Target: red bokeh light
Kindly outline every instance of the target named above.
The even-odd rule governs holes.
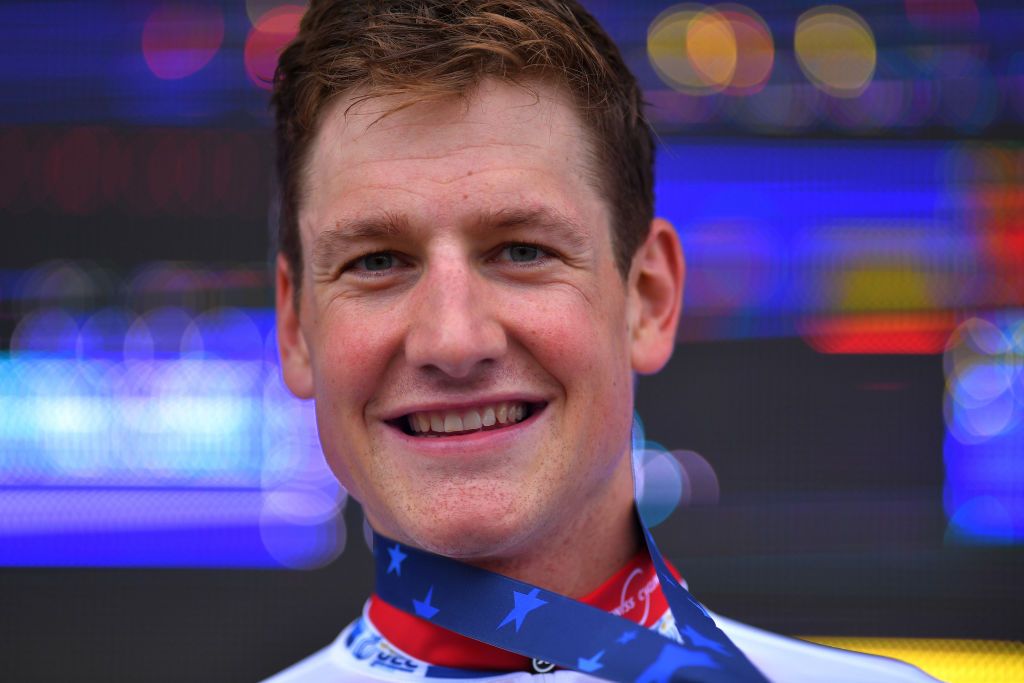
[[[280,53],[298,32],[300,20],[305,11],[304,7],[293,5],[283,5],[264,14],[250,32],[245,43],[244,56],[246,72],[252,82],[261,88],[270,89]]]
[[[978,193],[981,206],[985,206],[989,214],[983,235],[983,247],[987,263],[991,265],[993,276],[991,297],[999,305],[1015,307],[1024,305],[1024,190],[1009,184]]]
[[[217,6],[174,4],[162,4],[148,16],[143,29],[142,38],[143,57],[152,73],[159,78],[168,80],[184,78],[197,72],[210,62],[221,46],[224,36],[224,19],[222,11]]]
[[[828,354],[941,354],[945,349],[946,343],[956,324],[954,314],[944,312],[899,312],[816,318],[804,321],[801,327],[801,336],[808,345],[816,351]]]

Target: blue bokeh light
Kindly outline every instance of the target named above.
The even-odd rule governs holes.
[[[125,309],[107,308],[80,318],[60,309],[44,309],[23,319],[14,336],[11,352],[0,357],[0,565],[183,566],[318,566],[332,559],[345,547],[344,528],[339,519],[347,496],[324,463],[316,435],[311,404],[294,399],[283,386],[275,355],[265,353],[272,340],[272,316],[266,311],[215,308],[195,316],[182,308],[163,307],[138,316]]]
[[[1024,396],[1019,393],[1017,381],[1024,367],[1024,345],[1011,343],[1024,320],[1024,312],[1008,311],[999,315],[969,318],[962,323],[952,337],[945,358],[947,380],[946,413],[947,432],[943,448],[946,473],[944,504],[949,522],[946,541],[957,543],[992,544],[1018,543],[1024,540]]]

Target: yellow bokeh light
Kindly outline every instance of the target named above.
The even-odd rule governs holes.
[[[691,20],[703,10],[703,6],[690,4],[671,7],[658,15],[650,25],[648,33],[648,56],[653,67],[664,82],[675,89],[697,95],[704,90],[704,84],[693,68],[686,51],[686,38]]]
[[[883,264],[864,264],[864,266],[847,270],[837,280],[836,302],[844,311],[915,310],[931,309],[937,305],[932,294],[931,281],[926,272],[903,266],[887,266]]]
[[[728,3],[709,7],[695,2],[670,7],[655,18],[648,29],[648,54],[651,64],[663,81],[675,90],[694,95],[707,95],[725,91],[731,94],[748,95],[759,91],[767,81],[774,63],[774,45],[770,30],[761,17],[743,5]]]
[[[652,66],[665,83],[677,90],[688,94],[705,95],[722,91],[729,83],[735,70],[737,58],[736,41],[729,22],[716,11],[699,4],[684,4],[670,7],[657,16],[651,24],[648,33],[648,55]]]
[[[877,51],[874,36],[869,26],[856,12],[840,6],[821,6],[807,11],[797,19],[794,43],[797,60],[806,77],[817,87],[828,94],[837,97],[857,97],[868,87],[874,74],[877,62]]]
[[[709,9],[700,13],[691,20],[686,37],[686,53],[695,71],[705,85],[716,90],[722,90],[731,82],[737,65],[738,53],[736,39],[730,22],[717,11]]]

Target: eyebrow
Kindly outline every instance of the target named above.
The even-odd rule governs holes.
[[[557,234],[575,249],[582,249],[586,247],[589,241],[587,233],[577,222],[568,216],[550,207],[504,209],[481,214],[478,221],[479,225],[508,230],[525,227],[536,228],[543,231]]]
[[[312,265],[320,270],[333,268],[339,256],[344,254],[351,244],[363,241],[370,241],[396,237],[406,231],[409,224],[405,217],[395,214],[385,213],[378,216],[365,217],[348,220],[339,220],[332,226],[320,232],[314,241],[312,249]]]
[[[386,213],[378,216],[363,217],[350,220],[339,220],[333,226],[321,231],[314,241],[312,252],[312,262],[315,268],[330,269],[354,243],[387,239],[396,237],[409,231],[410,222],[404,215]],[[474,227],[480,230],[512,230],[520,228],[533,228],[559,235],[571,248],[580,249],[586,248],[589,241],[587,233],[575,220],[551,207],[508,208],[481,212],[473,221]]]

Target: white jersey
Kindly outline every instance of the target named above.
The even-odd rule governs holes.
[[[264,683],[382,683],[409,683],[421,679],[442,679],[499,683],[594,683],[603,679],[565,669],[536,674],[520,671],[507,673],[479,672],[436,666],[413,657],[395,647],[379,632],[370,619],[368,609],[364,608],[363,615],[344,630],[332,644],[269,679]],[[904,662],[822,646],[778,635],[712,614],[717,625],[772,683],[935,683],[935,679]],[[652,628],[682,643],[670,612],[665,612]]]

